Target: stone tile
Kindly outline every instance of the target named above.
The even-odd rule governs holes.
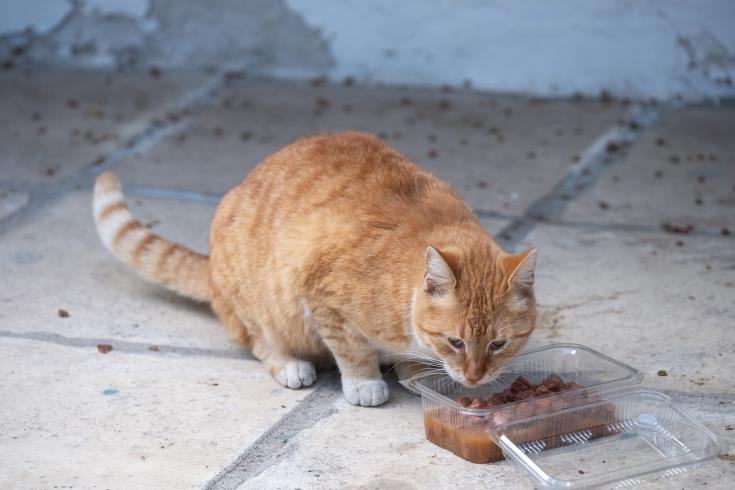
[[[184,72],[171,73],[165,72],[155,79],[145,72],[125,73],[112,73],[93,71],[72,71],[61,68],[38,68],[26,76],[18,71],[3,73],[0,77],[0,145],[3,149],[0,159],[0,187],[19,189],[35,185],[51,183],[73,175],[113,149],[123,141],[148,125],[151,119],[200,85],[205,78],[200,74]]]
[[[173,356],[159,357],[112,352],[102,355],[92,348],[83,350],[24,340],[4,340],[0,345],[0,390],[3,394],[0,413],[0,487],[8,488],[197,488],[233,459],[309,392],[279,388],[255,361],[226,359],[190,359]]]
[[[696,230],[719,234],[724,226],[735,235],[735,137],[735,106],[725,105],[720,107],[692,107],[679,109],[663,117],[659,123],[645,132],[642,138],[631,148],[629,156],[618,166],[610,169],[592,191],[570,205],[563,220],[645,226],[659,229],[664,222],[683,227],[691,224]]]
[[[543,225],[536,228],[528,237],[525,244],[539,246],[539,259],[537,267],[537,298],[542,311],[532,343],[571,342],[584,344],[637,368],[645,375],[644,384],[660,388],[696,392],[734,392],[735,384],[731,374],[735,369],[735,335],[732,328],[735,315],[735,252],[730,239],[722,237],[685,237],[678,247],[668,235],[657,233],[625,233]],[[668,376],[657,376],[658,370],[666,370]]]
[[[206,306],[197,305],[142,280],[130,269],[113,258],[102,245],[96,234],[91,211],[91,192],[73,192],[39,211],[34,220],[22,223],[12,231],[0,237],[0,329],[18,332],[44,331],[71,337],[105,338],[203,348],[237,349],[225,327],[220,325]],[[208,232],[213,206],[194,203],[132,198],[129,202],[134,213],[157,232],[206,253]],[[61,319],[57,314],[59,307],[68,310],[70,317]]]
[[[593,102],[539,101],[525,98],[464,92],[445,93],[416,90],[383,89],[327,85],[315,87],[306,83],[267,81],[247,81],[222,98],[217,106],[194,114],[188,127],[165,138],[150,151],[130,158],[115,169],[123,180],[138,185],[152,185],[221,193],[241,181],[254,166],[270,153],[299,137],[321,131],[357,129],[379,134],[407,156],[449,182],[476,208],[519,214],[566,173],[574,156],[621,117],[622,108]]]

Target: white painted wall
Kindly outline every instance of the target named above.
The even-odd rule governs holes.
[[[735,77],[735,0],[569,0],[563,1],[519,0],[342,0],[338,2],[316,2],[312,0],[285,0],[292,9],[302,14],[309,25],[319,28],[329,43],[337,64],[330,74],[336,78],[350,75],[370,80],[410,84],[460,84],[469,79],[475,87],[494,90],[527,92],[544,95],[581,93],[596,94],[603,90],[625,95],[667,97],[679,94],[695,97],[732,93],[732,86],[714,82],[714,78]],[[688,66],[691,56],[679,41],[682,37],[688,40],[700,67]]]
[[[245,55],[228,49],[234,30],[245,54],[250,48],[278,62],[267,67],[262,63],[249,68],[288,77],[313,76],[310,66],[336,80],[351,76],[364,81],[424,85],[459,85],[470,79],[474,88],[545,95],[598,94],[604,90],[623,96],[668,98],[677,95],[693,98],[732,96],[735,76],[735,0],[342,0],[336,1],[280,0],[295,15],[269,38],[262,30],[283,18],[283,9],[262,14],[268,19],[256,18],[262,7],[254,0],[195,0],[207,13],[196,33],[208,37],[197,42],[222,48],[209,51],[223,54],[222,64],[248,63]],[[98,48],[93,64],[104,65],[119,60],[112,53],[129,44],[140,50],[155,51],[161,39],[182,51],[180,57],[168,50],[166,60],[175,63],[191,60],[191,39],[168,39],[181,33],[161,34],[154,13],[166,10],[176,19],[198,10],[187,8],[188,2],[156,0],[86,0],[82,5],[86,23],[58,35],[59,40],[45,39],[47,50],[38,52],[67,56],[64,46],[75,40],[96,41]],[[71,8],[68,0],[0,0],[0,36],[32,27],[41,36],[62,20]],[[302,58],[270,56],[266,51],[279,49],[273,40],[307,31],[292,28],[295,17],[320,32],[328,52],[312,63],[306,53]],[[218,59],[210,53],[206,62],[217,65]],[[126,20],[113,24],[109,14]],[[325,66],[324,58],[331,60],[331,68]],[[158,9],[151,9],[150,2],[155,1]],[[216,26],[229,26],[225,33]],[[237,17],[243,18],[239,32]]]
[[[18,33],[30,28],[36,32],[41,33],[46,32],[59,22],[71,9],[69,2],[58,0],[1,0],[0,5],[0,35]]]

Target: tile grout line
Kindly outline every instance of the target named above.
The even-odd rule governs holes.
[[[322,374],[317,387],[277,422],[268,429],[233,461],[202,486],[203,490],[226,490],[238,488],[242,483],[255,477],[284,459],[298,448],[299,440],[297,435],[304,430],[329,417],[337,411],[335,403],[341,396],[338,373],[333,371]]]
[[[637,105],[629,108],[626,119],[636,126],[615,124],[596,138],[581,154],[580,161],[567,172],[565,176],[546,193],[534,201],[521,216],[513,220],[496,234],[496,239],[504,248],[511,248],[518,245],[535,227],[539,223],[550,223],[561,216],[569,203],[580,196],[595,184],[607,168],[625,160],[627,154],[626,149],[639,138],[647,128],[657,121],[662,114],[674,108],[676,104],[672,103],[660,108]]]
[[[171,354],[189,357],[209,357],[248,360],[255,360],[254,356],[248,351],[244,349],[213,349],[197,347],[187,347],[164,344],[133,342],[107,338],[94,338],[70,337],[50,332],[36,331],[24,332],[0,331],[0,338],[7,338],[25,340],[31,340],[78,348],[96,348],[98,344],[108,344],[112,346],[114,351],[136,354],[153,355],[162,355]],[[155,351],[149,348],[155,344]]]

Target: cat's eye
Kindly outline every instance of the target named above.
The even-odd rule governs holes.
[[[448,340],[449,342],[454,348],[459,349],[463,349],[464,347],[464,342],[460,339],[459,338],[449,337]]]
[[[493,351],[497,350],[501,348],[506,344],[506,340],[494,340],[496,341],[492,341],[489,345],[490,350]]]

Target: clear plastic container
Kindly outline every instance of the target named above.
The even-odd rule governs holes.
[[[436,376],[416,377],[403,382],[409,388],[421,394],[427,439],[469,461],[486,464],[507,457],[528,473],[536,485],[547,488],[577,488],[613,484],[623,487],[663,475],[677,474],[719,454],[720,446],[716,436],[678,407],[665,394],[638,386],[643,377],[635,369],[581,345],[571,344],[555,344],[520,354],[503,368],[503,374],[495,381],[473,390]],[[477,409],[465,408],[455,400],[461,396],[486,398],[507,388],[520,374],[536,385],[552,374],[556,374],[566,382],[575,381],[579,388],[488,408]]]

